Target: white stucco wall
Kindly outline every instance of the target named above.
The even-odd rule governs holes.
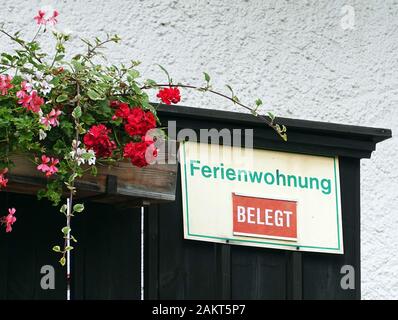
[[[281,116],[359,125],[391,128],[394,134],[398,128],[398,1],[391,0],[279,1],[247,0],[196,0],[174,1],[82,0],[54,1],[14,0],[3,3],[0,9],[0,18],[10,30],[21,29],[33,35],[35,27],[32,17],[41,5],[51,4],[60,11],[59,27],[73,30],[76,37],[93,37],[104,31],[120,34],[124,41],[121,46],[111,46],[108,51],[114,62],[128,62],[131,58],[142,61],[141,71],[149,78],[159,79],[163,76],[153,64],[159,63],[167,67],[175,80],[193,82],[202,78],[202,71],[208,71],[214,80],[214,86],[222,89],[225,83],[233,85],[242,101],[253,101],[257,97],[261,97],[270,110]],[[398,211],[398,140],[394,137],[379,145],[371,160],[362,161],[361,195],[362,217],[362,294],[364,299],[398,299]],[[214,97],[184,91],[182,104],[197,107],[238,110],[225,101]],[[350,29],[349,13],[341,11],[344,5],[351,5],[355,14],[354,27]],[[0,52],[9,47],[9,43],[1,38]]]

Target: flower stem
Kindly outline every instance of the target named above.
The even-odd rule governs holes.
[[[42,26],[43,25],[40,25],[36,33],[31,42],[34,42],[39,34],[41,30]]]
[[[68,231],[65,241],[65,247],[70,247],[70,232],[71,218],[73,202],[73,192],[71,189],[69,197],[67,200],[67,207],[66,224]],[[66,268],[67,266],[66,275],[67,299],[68,301],[71,300],[70,294],[71,292],[71,251],[67,249],[66,254]]]

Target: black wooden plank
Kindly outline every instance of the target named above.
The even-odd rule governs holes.
[[[52,246],[59,244],[62,240],[62,234],[60,230],[64,224],[63,217],[58,208],[51,205],[48,201],[44,200],[38,201],[36,196],[28,196],[13,194],[1,193],[1,211],[6,212],[7,207],[16,207],[17,211],[16,215],[17,219],[11,234],[5,234],[3,228],[0,233],[0,242],[3,247],[5,242],[9,242],[10,246],[10,250],[4,252],[5,256],[0,260],[0,269],[5,272],[0,277],[4,276],[7,281],[1,281],[0,290],[0,295],[9,299],[65,299],[66,295],[64,278],[65,270],[58,262],[60,256],[51,250]],[[55,272],[55,290],[48,289],[44,290],[41,286],[41,279],[46,274],[41,273],[43,266],[49,266],[54,268]],[[10,261],[9,267],[4,263]],[[2,200],[8,198],[8,202]]]
[[[35,292],[34,293],[34,299],[53,299],[62,300],[66,298],[65,268],[59,264],[60,254],[51,250],[54,245],[62,245],[62,234],[61,229],[65,224],[65,218],[63,214],[59,212],[59,207],[53,206],[46,200],[42,200],[38,201],[36,197],[33,196],[29,203],[30,209],[35,208],[34,213],[35,219],[31,233],[27,237],[35,239],[35,262],[34,283]],[[41,286],[41,279],[45,274],[41,273],[43,266],[50,266],[54,268],[55,274],[55,290],[49,289],[44,290]]]
[[[340,172],[341,190],[342,212],[343,231],[344,243],[344,255],[312,253],[303,253],[303,299],[356,299],[360,298],[360,257],[359,246],[360,236],[359,232],[360,220],[359,193],[360,180],[359,172],[360,168],[359,160],[348,158],[340,158]],[[354,267],[356,279],[355,290],[342,290],[340,282],[343,275],[339,273],[344,265],[350,265]]]
[[[232,299],[286,299],[287,295],[286,289],[287,285],[286,279],[287,271],[286,255],[284,251],[278,250],[240,246],[232,246],[232,271],[231,275],[232,281]]]
[[[145,225],[144,252],[144,296],[145,299],[159,299],[159,205],[153,205],[145,208],[144,225]]]
[[[0,263],[0,300],[5,300],[7,297],[7,289],[8,259],[9,251],[8,249],[9,235],[5,233],[3,225],[0,230],[0,250],[1,254]],[[0,192],[0,216],[6,215],[8,207],[9,207],[8,194],[4,192]]]
[[[287,258],[287,298],[294,300],[301,300],[303,296],[303,292],[302,261],[302,252],[288,251],[286,252]]]
[[[86,224],[86,231],[85,242],[80,244],[85,251],[85,273],[84,282],[85,293],[84,295],[86,299],[140,299],[140,284],[141,280],[140,273],[141,232],[140,220],[141,222],[140,208],[122,210],[118,210],[109,205],[92,204],[88,204]]]
[[[231,287],[231,246],[227,244],[215,244],[214,247],[215,251],[216,285],[216,297],[219,299],[224,299],[226,300],[231,299],[232,294]]]
[[[159,210],[158,223],[158,239],[149,234],[149,241],[153,241],[157,242],[159,246],[158,257],[159,268],[158,272],[159,282],[158,289],[159,291],[158,298],[163,299],[212,299],[216,298],[216,266],[214,262],[214,244],[203,242],[184,240],[183,233],[183,222],[182,211],[181,192],[177,191],[175,203],[163,204],[158,205]],[[147,263],[145,267],[146,273],[154,269],[154,266]],[[178,180],[177,190],[181,190],[181,184],[178,176]],[[146,276],[151,278],[156,277],[156,273],[154,275],[149,274]],[[155,297],[154,294],[149,297]]]
[[[7,299],[33,299],[36,281],[38,281],[39,276],[35,267],[35,249],[37,236],[32,231],[36,227],[35,218],[39,219],[43,217],[42,212],[38,212],[38,208],[37,204],[30,206],[28,202],[31,198],[25,196],[16,198],[10,193],[7,207],[16,207],[17,211],[15,215],[17,220],[13,226],[12,232],[7,235],[9,243],[7,279]],[[1,212],[7,212],[6,207]]]

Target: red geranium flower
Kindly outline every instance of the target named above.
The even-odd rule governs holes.
[[[87,134],[83,138],[84,143],[87,148],[95,151],[96,157],[110,157],[114,149],[116,149],[116,145],[114,141],[111,141],[108,134],[112,131],[102,124],[98,124],[100,125],[95,125],[91,127]]]
[[[176,87],[172,88],[166,88],[162,89],[158,92],[157,97],[161,99],[162,102],[168,105],[172,104],[170,103],[177,104],[179,101],[180,103],[181,98],[179,89]]]
[[[121,118],[125,120],[127,120],[127,119],[130,114],[130,110],[131,110],[128,104],[126,103],[118,103],[117,107],[119,108],[115,111],[115,114],[113,118],[111,119],[115,120],[119,118]]]
[[[125,125],[125,129],[128,134],[132,137],[136,135],[143,136],[147,133],[147,131],[156,127],[156,119],[152,112],[149,111],[145,112],[141,107],[136,107],[131,109],[130,108],[130,113],[127,118],[127,122]]]
[[[14,216],[16,209],[14,208],[10,208],[9,210],[8,208],[9,214],[5,217],[0,218],[0,223],[2,224],[6,224],[6,231],[7,233],[12,231],[12,225],[16,222],[16,218]]]
[[[151,138],[143,137],[141,142],[131,142],[125,145],[124,152],[123,156],[130,159],[133,165],[138,167],[142,167],[146,166],[154,160],[158,156],[158,151],[155,146],[154,142]]]

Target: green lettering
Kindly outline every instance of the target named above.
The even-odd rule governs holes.
[[[249,175],[251,180],[251,182],[255,182],[260,183],[262,179],[263,173],[264,172],[260,172],[260,173],[256,171],[252,172],[253,171],[249,171]]]
[[[199,169],[199,167],[197,167],[194,165],[195,163],[200,164],[200,161],[198,160],[191,160],[190,163],[190,172],[191,176],[194,176],[194,171],[195,169]]]
[[[206,178],[210,178],[212,176],[212,172],[210,167],[206,165],[204,166],[202,166],[201,170],[202,176]]]
[[[275,178],[273,174],[269,172],[268,172],[264,175],[264,179],[266,183],[271,185],[274,184],[275,180]]]
[[[236,179],[236,174],[234,169],[230,168],[229,167],[226,171],[226,176],[228,180],[233,181]]]

